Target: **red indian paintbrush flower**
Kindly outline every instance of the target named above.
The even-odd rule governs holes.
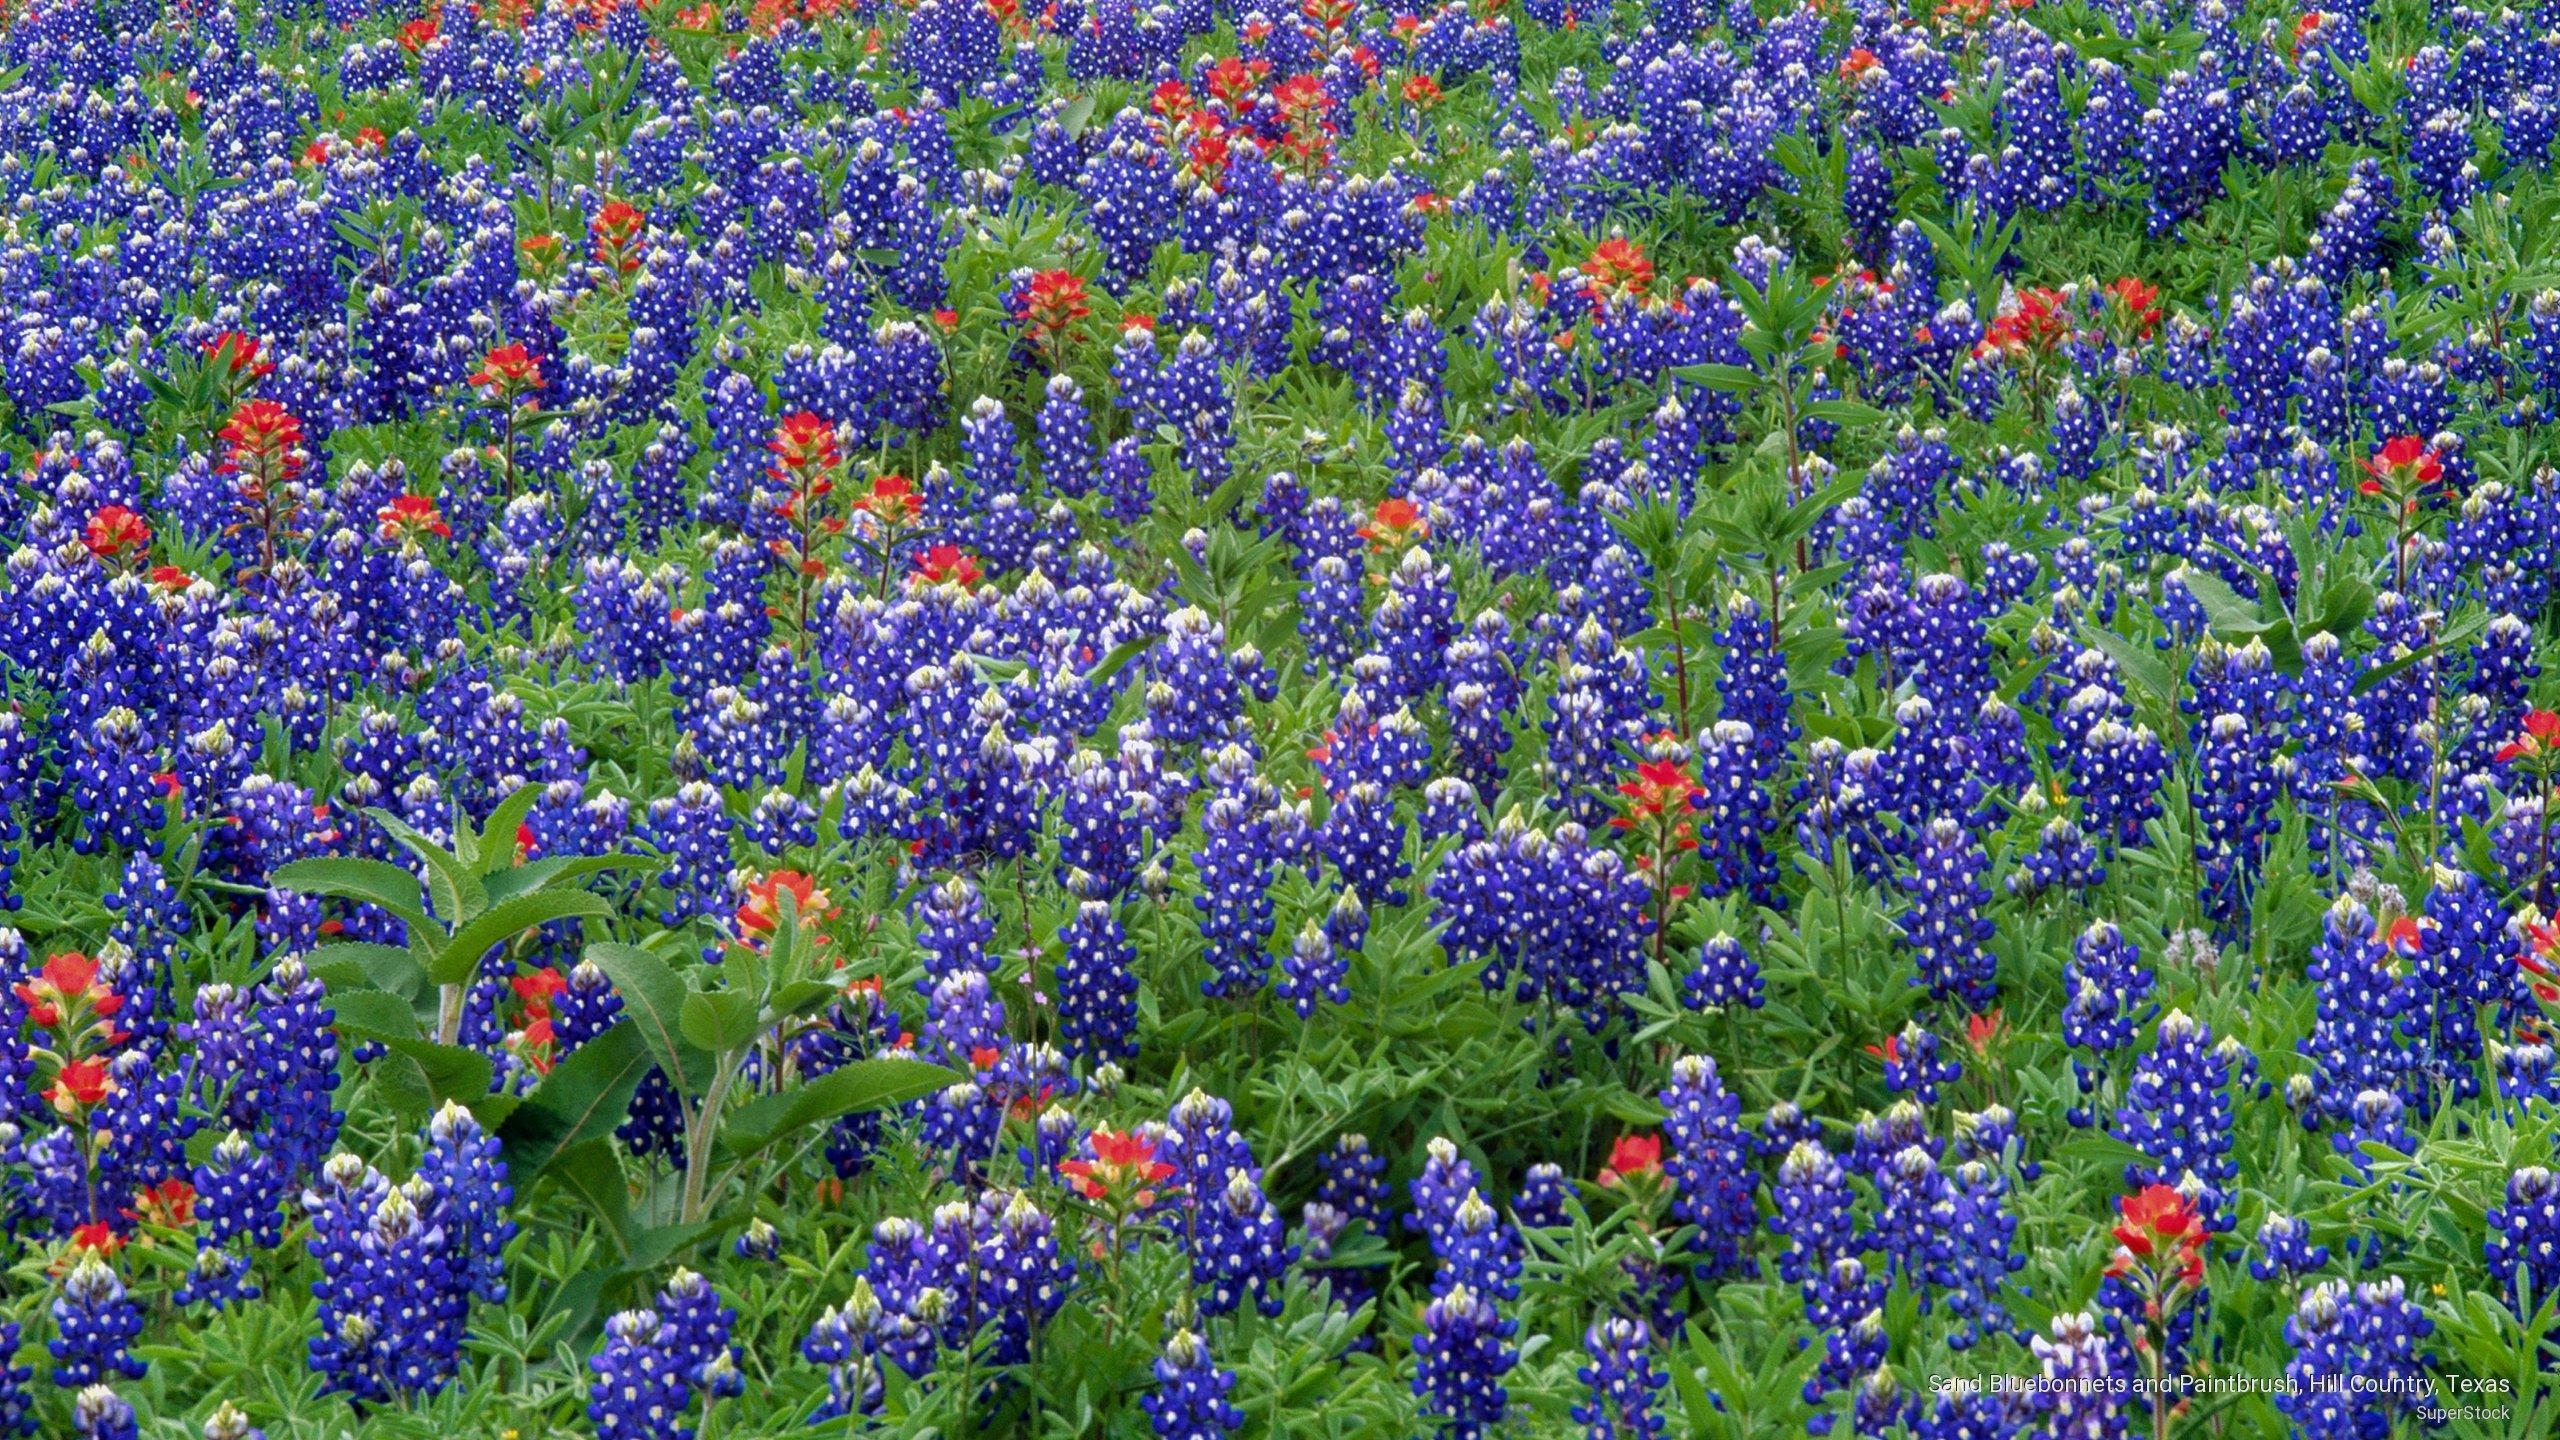
[[[1634,780],[1621,783],[1618,790],[1631,814],[1643,818],[1686,813],[1699,788],[1684,766],[1674,761],[1660,760],[1639,763]]]
[[[2175,1188],[2155,1183],[2119,1200],[2120,1221],[2111,1231],[2120,1246],[2109,1273],[2124,1275],[2141,1268],[2190,1287],[2202,1282],[2204,1271],[2205,1227],[2192,1202]]]
[[[863,495],[853,501],[853,508],[871,515],[886,525],[895,528],[909,524],[921,517],[922,500],[912,480],[901,474],[890,473],[877,476]]]
[[[1038,345],[1054,345],[1091,312],[1085,280],[1070,270],[1056,269],[1034,273],[1025,283],[1015,305],[1013,318],[1024,326],[1025,334]]]
[[[271,400],[253,399],[241,402],[217,437],[227,444],[226,468],[270,484],[298,473],[306,457],[301,448],[305,435],[300,420],[283,406]]]
[[[214,368],[233,380],[255,381],[273,372],[272,364],[262,359],[260,341],[238,330],[226,330],[217,333],[203,344],[201,353]]]
[[[746,898],[735,910],[735,920],[743,931],[759,934],[771,933],[781,921],[783,895],[788,895],[798,916],[805,921],[823,920],[839,912],[827,892],[819,888],[811,877],[801,872],[785,870],[773,872],[751,886]]]
[[[1622,1135],[1614,1142],[1608,1160],[1595,1178],[1598,1185],[1615,1188],[1633,1179],[1649,1177],[1661,1173],[1663,1138],[1657,1134]]]
[[[539,363],[520,342],[491,349],[485,356],[480,369],[467,377],[468,384],[491,393],[494,398],[509,400],[539,389],[543,382]]]
[[[71,1117],[102,1102],[113,1089],[112,1079],[105,1060],[98,1057],[86,1057],[65,1062],[57,1073],[55,1081],[42,1092],[43,1098],[62,1116]]]
[[[107,505],[93,514],[84,529],[83,544],[92,555],[104,560],[118,559],[128,555],[147,552],[153,533],[139,515],[123,505]]]
[[[2148,337],[2162,316],[2159,287],[2135,277],[2125,276],[2109,283],[2105,291],[2120,307],[2138,337]]]
[[[1399,497],[1382,500],[1375,507],[1370,521],[1356,532],[1374,547],[1383,549],[1398,548],[1415,538],[1428,534],[1428,522],[1413,501]]]
[[[1579,268],[1598,296],[1605,300],[1643,300],[1654,278],[1655,267],[1640,245],[1622,236],[1601,240]]]
[[[2381,495],[2387,490],[2405,495],[2417,488],[2437,482],[2443,474],[2439,454],[2420,437],[2405,435],[2390,439],[2362,463],[2369,476],[2359,484],[2360,494]]]
[[[812,412],[802,411],[787,417],[782,421],[768,447],[777,458],[777,467],[793,471],[831,469],[841,461],[834,425]]]
[[[981,577],[981,569],[976,559],[955,545],[943,544],[930,547],[917,557],[910,573],[911,580],[934,585],[949,583],[965,587],[976,584]]]
[[[404,494],[378,510],[376,516],[379,537],[387,541],[416,541],[426,534],[448,539],[451,534],[450,525],[442,518],[437,502],[431,497]]]
[[[2497,751],[2495,758],[2498,762],[2539,761],[2560,754],[2560,712],[2537,709],[2527,712],[2517,737]]]
[[[642,265],[642,241],[646,225],[646,213],[624,201],[612,200],[602,206],[590,226],[590,236],[596,261],[619,274],[630,274]]]
[[[1086,1200],[1124,1199],[1135,1208],[1143,1209],[1155,1203],[1154,1186],[1175,1174],[1175,1166],[1156,1159],[1157,1141],[1147,1134],[1096,1129],[1090,1137],[1095,1158],[1062,1160],[1056,1168]]]
[[[88,1015],[103,1019],[116,1015],[122,1007],[122,998],[98,979],[100,965],[95,959],[77,952],[66,952],[49,957],[34,980],[17,983],[12,991],[27,1008],[27,1019],[39,1028],[52,1029],[63,1025],[65,1015]]]

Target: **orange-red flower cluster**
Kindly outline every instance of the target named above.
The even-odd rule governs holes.
[[[2112,1230],[2119,1247],[2109,1273],[2123,1275],[2140,1268],[2189,1286],[2201,1284],[2204,1274],[2205,1228],[2191,1201],[2173,1187],[2155,1183],[2119,1200],[2121,1220]]]
[[[451,533],[450,526],[442,517],[436,500],[427,496],[401,495],[376,511],[378,535],[386,541],[415,542],[428,535],[449,539]]]
[[[1079,1195],[1090,1201],[1118,1201],[1134,1209],[1148,1208],[1156,1199],[1154,1187],[1175,1174],[1175,1166],[1156,1159],[1157,1140],[1148,1134],[1097,1129],[1090,1135],[1094,1158],[1061,1160],[1057,1168]]]

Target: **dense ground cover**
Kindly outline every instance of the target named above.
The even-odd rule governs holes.
[[[2552,802],[2560,287],[2560,46],[2538,12],[2161,4],[1299,5],[1121,0],[265,6],[59,0],[9,8],[0,44],[0,404],[9,434],[0,744],[0,1436],[1286,1436],[2548,1436],[2560,1277]]]

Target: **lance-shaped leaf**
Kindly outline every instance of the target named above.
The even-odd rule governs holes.
[[[611,907],[601,898],[580,890],[544,890],[511,898],[488,907],[434,947],[433,955],[421,958],[430,981],[438,985],[463,984],[470,979],[483,955],[521,932],[552,921],[573,918],[600,918],[611,914]]]
[[[723,1116],[718,1140],[732,1154],[750,1154],[802,1128],[848,1114],[881,1109],[932,1094],[963,1078],[946,1067],[912,1059],[879,1058],[855,1061],[806,1084],[759,1097]]]
[[[427,892],[438,914],[450,923],[475,915],[488,901],[480,879],[471,866],[396,815],[380,807],[367,807],[365,813],[421,861],[426,868]]]
[[[638,946],[616,942],[599,942],[588,945],[582,953],[606,973],[623,1003],[626,1020],[632,1025],[657,1065],[681,1094],[696,1095],[708,1084],[711,1062],[709,1055],[683,1035],[681,1013],[689,991],[679,976],[657,955]]]
[[[275,869],[270,876],[273,885],[294,891],[372,904],[402,920],[416,934],[437,932],[439,928],[426,916],[423,893],[417,877],[398,865],[379,860],[341,857],[316,857],[292,861]]]
[[[609,1136],[627,1115],[633,1095],[652,1064],[636,1026],[624,1019],[582,1045],[556,1065],[524,1099],[500,1131],[512,1173],[523,1179],[540,1173],[568,1150]]]

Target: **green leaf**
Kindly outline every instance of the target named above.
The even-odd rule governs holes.
[[[540,1173],[568,1150],[609,1136],[627,1114],[633,1095],[652,1064],[647,1046],[630,1020],[619,1021],[560,1061],[525,1098],[501,1131],[512,1173],[521,1178]]]
[[[683,982],[661,957],[638,946],[614,942],[597,942],[586,946],[583,957],[596,963],[609,977],[622,1000],[627,1021],[633,1025],[655,1061],[681,1095],[697,1095],[708,1083],[711,1058],[682,1035],[680,1015],[689,992]]]
[[[841,993],[839,986],[830,982],[811,979],[790,982],[777,988],[767,999],[765,1010],[769,1017],[777,1020],[814,1012]]]
[[[568,856],[550,857],[497,871],[487,878],[484,886],[492,903],[520,894],[547,888],[556,883],[577,880],[612,871],[653,868],[661,862],[647,856],[629,853],[618,853],[600,856]]]
[[[539,785],[527,784],[508,796],[488,817],[480,833],[478,847],[478,865],[482,875],[492,875],[511,868],[516,854],[515,833],[530,813],[542,790]]]
[[[355,858],[327,857],[300,859],[275,868],[270,877],[273,884],[297,892],[368,902],[407,922],[413,932],[438,930],[425,915],[424,898],[417,878],[402,867],[387,861]]]
[[[1827,399],[1811,402],[1802,409],[1801,418],[1828,421],[1839,424],[1865,424],[1878,422],[1887,418],[1886,412],[1874,406],[1861,402],[1843,399]]]
[[[961,1079],[958,1073],[941,1066],[910,1059],[881,1058],[855,1061],[806,1084],[763,1096],[732,1111],[722,1120],[719,1143],[735,1154],[750,1154],[801,1128],[847,1114],[882,1109],[938,1092]]]
[[[755,1041],[761,1029],[757,997],[735,991],[720,990],[688,993],[678,1014],[681,1032],[685,1038],[717,1056],[742,1049]]]
[[[2157,657],[2127,638],[2112,631],[2092,625],[2083,629],[2084,639],[2109,656],[2128,678],[2148,690],[2164,704],[2174,702],[2176,692],[2176,682],[2167,667]]]
[[[608,1140],[596,1139],[562,1149],[543,1173],[588,1204],[624,1263],[628,1264],[632,1223],[629,1186],[619,1155]]]
[[[378,1037],[387,1048],[417,1063],[426,1078],[433,1102],[456,1101],[478,1110],[479,1103],[490,1100],[494,1066],[490,1057],[474,1049],[457,1045],[444,1045],[419,1038]]]
[[[1674,376],[1709,389],[1734,393],[1748,393],[1757,389],[1762,381],[1759,373],[1747,366],[1724,363],[1703,363],[1672,368]]]
[[[381,990],[356,989],[331,992],[329,1003],[334,1013],[333,1027],[340,1032],[387,1043],[421,1038],[421,1030],[409,999]]]
[[[311,953],[307,968],[335,992],[366,987],[405,997],[414,995],[425,977],[411,952],[401,947],[359,942],[330,944]]]
[[[1152,631],[1146,634],[1123,642],[1115,647],[1085,673],[1084,680],[1088,686],[1099,687],[1105,686],[1124,669],[1161,639],[1164,631]]]
[[[439,915],[449,924],[458,924],[472,917],[486,904],[485,892],[476,873],[459,858],[391,812],[380,807],[367,807],[365,813],[427,866],[427,891]]]
[[[556,890],[516,896],[493,905],[459,929],[438,949],[433,964],[428,967],[428,978],[437,985],[466,983],[471,977],[485,953],[523,931],[551,921],[573,918],[602,918],[613,912],[603,899],[582,891]]]
[[[2219,577],[2211,573],[2188,567],[2178,571],[2173,577],[2206,609],[2210,628],[2217,636],[2262,634],[2278,623],[2263,618],[2258,604],[2240,595]]]

